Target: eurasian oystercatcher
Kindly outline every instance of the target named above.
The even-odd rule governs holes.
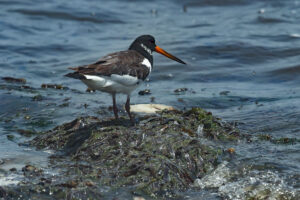
[[[139,86],[141,82],[146,79],[152,70],[153,66],[153,58],[152,53],[155,51],[182,64],[186,64],[185,62],[167,52],[155,44],[155,40],[153,36],[149,35],[142,35],[135,39],[133,43],[130,45],[129,50],[112,53],[105,56],[93,64],[85,65],[70,69],[74,70],[75,72],[66,74],[65,76],[81,80],[84,83],[91,89],[112,94],[114,116],[118,120],[118,110],[116,104],[116,93],[122,93],[127,95],[127,100],[125,106],[125,108],[131,121],[135,123],[130,112],[130,93]]]

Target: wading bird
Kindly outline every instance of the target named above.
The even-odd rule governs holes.
[[[142,35],[135,39],[127,51],[121,51],[109,54],[101,58],[96,62],[92,64],[80,66],[75,68],[69,68],[76,72],[66,74],[67,77],[78,79],[87,85],[90,89],[97,90],[111,94],[113,102],[113,111],[116,119],[118,119],[118,110],[116,104],[116,94],[119,93],[127,94],[127,100],[125,106],[125,108],[132,123],[134,123],[134,120],[130,112],[130,94],[135,89],[148,77],[152,70],[153,66],[153,58],[152,53],[156,52],[161,54],[180,63],[185,64],[183,61],[167,52],[155,44],[155,40],[153,36],[149,35]]]

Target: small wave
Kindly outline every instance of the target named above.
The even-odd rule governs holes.
[[[273,70],[266,73],[273,79],[276,79],[277,82],[284,81],[284,82],[289,81],[299,81],[300,79],[299,77],[300,73],[300,65],[296,65],[298,66],[287,67],[282,69]]]
[[[197,24],[187,25],[183,27],[185,28],[194,28],[207,27],[214,26],[211,24],[206,23],[200,23],[202,24]]]
[[[290,34],[290,37],[295,38],[300,38],[300,34],[296,33],[292,34]]]
[[[300,73],[300,65],[295,66],[289,67],[283,69],[279,69],[271,71],[270,73],[276,75],[299,75]]]
[[[191,1],[186,5],[189,6],[194,7],[194,6],[198,7],[209,6],[228,6],[245,5],[251,3],[251,1],[239,0],[224,0],[220,1],[210,0],[205,0],[201,1],[195,0],[196,1]]]
[[[18,9],[13,9],[15,10],[9,10],[10,12],[14,12],[19,13],[24,15],[35,16],[39,16],[51,18],[56,19],[69,20],[80,21],[84,21],[96,23],[124,23],[123,21],[115,19],[107,19],[108,18],[110,17],[105,16],[97,16],[99,15],[92,16],[90,13],[90,15],[87,13],[81,13],[79,14],[83,16],[76,16],[76,15],[64,12],[53,11],[39,10]],[[102,19],[105,18],[106,18],[106,19]]]
[[[269,171],[259,171],[255,170],[247,172],[241,172],[234,170],[233,171],[226,160],[218,166],[211,174],[207,175],[201,179],[195,179],[195,187],[206,188],[217,188],[220,195],[225,198],[234,199],[245,199],[249,198],[258,199],[277,199],[280,197],[286,197],[286,199],[290,199],[299,197],[299,191],[296,189],[287,185],[287,184],[277,173]],[[234,177],[240,177],[237,179]]]
[[[0,49],[6,49],[7,53],[8,52],[16,53],[28,56],[37,57],[39,57],[40,55],[49,54],[47,55],[53,54],[54,56],[58,54],[56,53],[62,52],[65,54],[71,53],[84,51],[85,49],[82,47],[75,45],[52,44],[51,44],[49,45],[40,45],[30,46],[22,45],[24,46],[16,45],[0,45]]]
[[[266,24],[273,23],[287,23],[288,21],[282,19],[270,17],[258,16],[257,18],[257,22],[260,23]]]
[[[279,199],[279,198],[286,199],[297,199],[299,196],[299,191],[293,188],[288,186],[286,182],[277,174],[273,172],[269,171],[263,172],[258,171],[254,171],[249,173],[249,175],[244,177],[237,181],[229,182],[221,186],[218,190],[221,195],[228,198],[233,199]]]
[[[198,58],[205,59],[209,58],[212,59],[218,58],[219,59],[233,59],[239,61],[239,63],[245,63],[249,64],[258,63],[263,63],[267,61],[272,60],[281,59],[300,55],[300,48],[296,47],[292,48],[277,48],[264,46],[252,45],[248,43],[244,43],[232,41],[228,43],[217,43],[216,45],[204,46],[198,46],[190,48],[190,52],[196,54]]]
[[[268,34],[264,35],[254,34],[249,36],[252,38],[257,39],[268,40],[278,42],[289,42],[300,38],[300,34],[286,34],[270,35],[272,34],[266,35]]]
[[[20,182],[20,181],[16,179],[20,179],[21,176],[14,175],[10,175],[8,176],[3,176],[5,177],[0,176],[0,186],[16,185]]]

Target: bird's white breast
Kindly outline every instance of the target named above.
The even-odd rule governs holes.
[[[151,73],[152,67],[152,66],[148,59],[146,58],[145,57],[142,63],[142,65],[145,65],[149,70]]]

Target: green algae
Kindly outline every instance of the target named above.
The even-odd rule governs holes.
[[[223,155],[224,151],[219,145],[212,146],[203,144],[202,139],[223,142],[228,142],[239,139],[239,134],[231,134],[237,132],[235,128],[222,123],[210,113],[198,108],[194,108],[188,111],[163,111],[155,115],[142,116],[138,125],[130,126],[129,120],[122,118],[118,121],[114,120],[100,120],[94,117],[82,117],[40,134],[29,143],[39,149],[48,148],[55,150],[59,153],[50,157],[50,162],[53,167],[60,170],[60,175],[51,178],[56,180],[55,184],[50,181],[46,183],[31,181],[26,183],[24,187],[29,185],[33,188],[29,196],[33,193],[42,190],[50,192],[56,197],[67,196],[74,199],[81,197],[87,198],[85,191],[101,191],[101,188],[106,187],[116,190],[123,187],[130,188],[131,192],[139,196],[175,198],[178,191],[185,191],[191,188],[195,180],[201,178],[218,166],[218,159]],[[36,179],[41,180],[41,177],[46,180],[50,178],[38,173]],[[97,192],[94,197],[98,197],[102,195]],[[85,184],[90,181],[94,184]]]
[[[275,138],[271,136],[268,134],[260,134],[256,137],[260,140],[264,141],[268,141],[274,144],[275,144],[292,145],[300,142],[300,139],[295,138],[283,137],[279,138]]]
[[[188,116],[193,119],[197,119],[197,122],[189,123],[189,125],[198,124],[203,124],[203,128],[204,136],[205,136],[212,139],[217,139],[223,141],[234,141],[238,139],[239,139],[239,131],[233,127],[226,124],[221,125],[220,120],[213,116],[211,112],[208,112],[200,108],[193,108],[185,113],[183,115]]]

